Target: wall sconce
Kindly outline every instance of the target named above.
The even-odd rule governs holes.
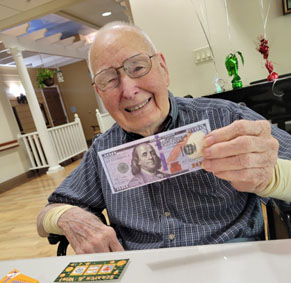
[[[60,83],[64,82],[64,79],[62,71],[58,68],[57,67],[56,73],[58,82]]]
[[[27,100],[26,96],[23,94],[19,94],[21,95],[17,97],[17,102],[20,104],[27,104],[28,103]]]

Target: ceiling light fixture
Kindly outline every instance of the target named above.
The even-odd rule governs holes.
[[[109,12],[106,12],[102,13],[102,16],[107,17],[105,16],[109,16],[113,13]]]

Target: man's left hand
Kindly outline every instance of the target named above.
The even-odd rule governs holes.
[[[277,140],[271,135],[271,126],[269,122],[264,120],[255,121],[239,120],[227,126],[210,132],[205,138],[205,142],[203,152],[205,159],[202,165],[205,170],[211,172],[219,178],[230,181],[234,187],[239,191],[245,192],[258,193],[264,190],[271,180],[273,173],[273,169],[277,161],[279,144]]]

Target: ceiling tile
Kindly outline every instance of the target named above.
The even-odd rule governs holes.
[[[80,2],[63,9],[67,13],[78,18],[85,19],[90,22],[95,24],[98,26],[102,26],[109,22],[114,21],[122,21],[129,22],[128,17],[125,15],[124,10],[115,0],[85,0],[87,1]],[[101,16],[103,12],[108,12],[108,11],[112,12],[112,15],[105,17]]]
[[[79,0],[55,12],[57,14],[50,14],[45,16],[37,17],[37,13],[27,21],[28,28],[23,32],[14,35],[31,36],[41,29],[46,28],[45,38],[39,39],[35,42],[42,44],[45,42],[57,46],[58,44],[65,45],[66,38],[80,36],[78,37],[93,35],[99,27],[111,21],[116,20],[129,22],[125,12],[124,8],[119,5],[116,0]],[[30,8],[42,14],[42,6],[46,3],[56,3],[57,0],[0,0],[0,21],[4,20],[6,27],[9,19],[13,21],[22,15],[26,14],[30,16]],[[63,66],[82,59],[67,58],[52,55],[43,55],[43,61],[36,54],[29,51],[23,51],[23,56],[26,64],[32,67],[38,67],[43,65],[48,66]],[[0,66],[7,64],[11,64],[12,60],[11,55],[4,51],[0,56]],[[69,46],[83,53],[88,49],[88,45],[80,46],[84,43],[80,41],[74,45],[72,41]],[[112,15],[108,17],[103,17],[101,13],[111,11]],[[10,28],[8,33],[13,33]],[[35,8],[40,5],[39,9]],[[67,1],[65,0],[58,0],[61,1]]]
[[[0,17],[1,19],[5,19],[15,15],[19,12],[18,11],[10,8],[0,6]]]

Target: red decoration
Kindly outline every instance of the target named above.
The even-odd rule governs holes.
[[[267,60],[266,59],[266,63],[265,65],[269,73],[269,74],[267,78],[268,81],[272,81],[276,79],[278,79],[278,77],[279,77],[277,73],[273,71],[273,65],[271,61]]]
[[[268,59],[269,53],[269,51],[268,40],[265,40],[263,37],[260,41],[260,44],[258,50],[261,54],[263,54],[264,59]]]
[[[269,73],[268,77],[267,78],[268,81],[272,81],[279,78],[277,77],[279,77],[277,73],[273,71],[274,68],[272,62],[268,60],[269,52],[268,40],[262,37],[260,40],[260,43],[258,48],[257,49],[263,56],[263,57],[266,61],[265,67],[266,67]]]

